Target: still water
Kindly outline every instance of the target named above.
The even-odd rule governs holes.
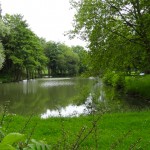
[[[85,100],[83,101],[89,101],[89,96],[90,90],[94,82],[94,80],[92,79],[67,78],[43,78],[41,79],[25,80],[20,82],[14,83],[8,83],[0,84],[0,104],[1,106],[5,104],[5,102],[10,101],[9,105],[9,109],[8,109],[10,113],[25,115],[33,113],[36,114],[40,115],[44,118],[50,116],[58,116],[60,112],[61,110],[61,115],[64,116],[79,114],[85,113],[86,109],[86,105],[80,103],[76,101],[77,97],[88,92],[84,92],[85,88],[89,90],[88,94],[85,96]],[[78,103],[78,107],[77,105],[76,103]],[[59,113],[58,112],[59,109]]]
[[[94,110],[98,110],[102,111],[102,110],[110,112],[123,111],[130,111],[142,109],[146,107],[149,108],[150,103],[149,105],[146,101],[131,97],[125,95],[121,93],[110,87],[104,86],[101,80],[97,80],[92,78],[87,79],[77,78],[43,78],[41,79],[25,80],[20,82],[14,83],[8,83],[0,84],[0,106],[4,106],[6,102],[10,101],[9,102],[9,107],[8,112],[15,114],[26,115],[35,114],[40,116],[43,118],[51,117],[52,116],[56,117],[60,115],[64,117],[71,116],[78,116],[81,114],[87,114],[91,113],[92,109],[88,109],[90,107],[94,108]]]

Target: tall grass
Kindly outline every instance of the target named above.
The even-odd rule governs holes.
[[[126,86],[126,91],[127,93],[132,95],[133,96],[140,96],[147,99],[150,99],[150,75],[145,75],[147,76],[136,76],[138,77],[134,76],[130,77],[126,77],[126,84],[125,88]]]

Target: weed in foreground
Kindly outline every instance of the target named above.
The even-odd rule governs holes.
[[[28,137],[24,134],[23,133],[25,130],[30,121],[31,121],[32,115],[28,119],[19,134],[18,132],[7,133],[7,129],[8,129],[10,124],[13,120],[13,115],[10,116],[8,113],[8,102],[6,102],[4,106],[3,113],[0,122],[0,150],[17,150],[15,149],[24,150],[33,150],[37,149],[42,148],[41,150],[49,150],[50,148],[50,146],[42,142],[39,142],[31,138],[35,130],[37,123],[33,127]],[[9,116],[9,120],[6,122],[6,126],[4,129],[3,124],[5,123],[5,119],[8,115]]]

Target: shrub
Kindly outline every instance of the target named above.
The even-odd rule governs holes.
[[[110,71],[108,71],[104,74],[103,78],[102,78],[104,83],[108,85],[112,85],[112,77],[114,76],[114,72]]]
[[[124,88],[125,82],[124,74],[120,72],[116,73],[111,71],[107,71],[105,75],[103,77],[103,82],[108,85],[110,85],[118,89],[123,88]]]
[[[124,77],[125,76],[121,73],[117,74],[113,74],[115,75],[112,77],[112,86],[118,89],[123,88],[124,88],[125,81]]]

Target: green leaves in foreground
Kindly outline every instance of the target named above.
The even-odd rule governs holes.
[[[15,149],[12,145],[24,139],[24,135],[23,134],[15,133],[11,133],[7,135],[3,138],[3,139],[0,144],[0,149],[3,150],[15,150]]]
[[[16,150],[14,147],[8,144],[0,144],[0,149],[3,150]]]
[[[28,147],[26,148],[23,149],[25,150],[49,150],[50,148],[50,146],[46,144],[42,143],[44,142],[39,142],[33,139],[31,140],[32,144],[28,144]]]
[[[18,133],[10,133],[4,137],[0,144],[0,150],[16,150],[17,145],[18,145],[17,143],[22,141],[22,143],[25,139],[25,135]],[[26,147],[22,147],[23,149],[24,150],[49,150],[50,148],[50,146],[42,142],[39,142],[33,139],[32,139],[30,144],[25,144],[24,146]],[[16,146],[12,146],[15,144],[17,144]]]

